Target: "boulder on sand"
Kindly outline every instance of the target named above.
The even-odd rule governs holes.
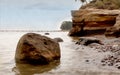
[[[52,39],[45,36],[43,36],[39,34],[32,33],[28,33],[24,35],[23,35],[19,41],[17,47],[15,57],[16,63],[22,63],[37,64],[48,64],[52,61],[55,60],[59,60],[61,55],[60,54],[60,48],[58,43]]]
[[[100,40],[96,39],[91,38],[93,39],[89,38],[80,38],[76,43],[76,44],[81,45],[83,45],[88,46],[89,44],[96,43],[103,45],[103,44]]]
[[[57,42],[63,42],[63,39],[58,37],[57,37],[53,39]]]

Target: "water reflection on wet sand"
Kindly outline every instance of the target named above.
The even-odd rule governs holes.
[[[16,66],[11,70],[16,73],[14,74],[16,75],[30,75],[39,74],[45,72],[47,72],[53,69],[56,69],[57,67],[60,63],[60,61],[56,61],[52,62],[50,64],[46,65],[37,65],[23,64],[17,64],[16,62]]]

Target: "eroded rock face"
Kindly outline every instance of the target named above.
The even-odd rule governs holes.
[[[81,28],[82,27],[76,26],[75,26],[70,30],[69,35],[72,36],[78,36],[82,35]]]
[[[79,34],[81,34],[84,32],[81,33],[81,31],[77,29],[81,29],[83,27],[84,30],[92,30],[90,31],[94,30],[98,30],[102,29],[100,30],[105,29],[111,27],[115,24],[116,20],[116,18],[120,12],[120,10],[109,10],[95,9],[79,9],[81,10],[72,11],[72,15],[73,27],[71,31],[70,30],[69,34],[71,37],[74,33],[78,35]]]
[[[114,27],[110,27],[109,29],[108,27],[105,33],[106,36],[109,37],[120,37],[120,28]]]
[[[17,47],[15,57],[16,63],[22,63],[37,64],[47,64],[52,61],[55,60],[59,60],[60,58],[60,48],[58,43],[52,39],[45,36],[43,36],[39,34],[32,33],[28,33],[24,35],[23,35],[19,41]]]
[[[105,33],[106,36],[119,37],[120,37],[120,13],[119,15],[116,19],[116,22],[114,26],[109,28],[108,27]]]

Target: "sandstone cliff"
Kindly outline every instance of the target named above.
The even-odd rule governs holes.
[[[72,18],[73,26],[70,32],[69,33],[70,36],[77,36],[90,34],[103,33],[106,31],[106,28],[110,28],[110,27],[114,26],[114,25],[116,22],[116,17],[120,14],[120,10],[107,10],[103,9],[105,10],[101,9],[79,9],[81,10],[76,10],[72,11]]]
[[[106,32],[105,33],[106,36],[111,36],[120,37],[120,14],[119,14],[116,19],[116,23],[115,24],[113,27],[107,28]]]

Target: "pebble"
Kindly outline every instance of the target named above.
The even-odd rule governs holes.
[[[114,41],[110,42],[105,44],[106,45],[101,45],[97,46],[96,44],[95,49],[96,50],[98,50],[98,52],[109,52],[112,53],[106,56],[108,57],[104,57],[101,61],[102,66],[115,66],[113,65],[117,64],[116,67],[118,69],[120,69],[120,41]],[[119,65],[118,66],[118,64],[119,64]]]
[[[87,62],[89,62],[89,60],[84,60]]]

